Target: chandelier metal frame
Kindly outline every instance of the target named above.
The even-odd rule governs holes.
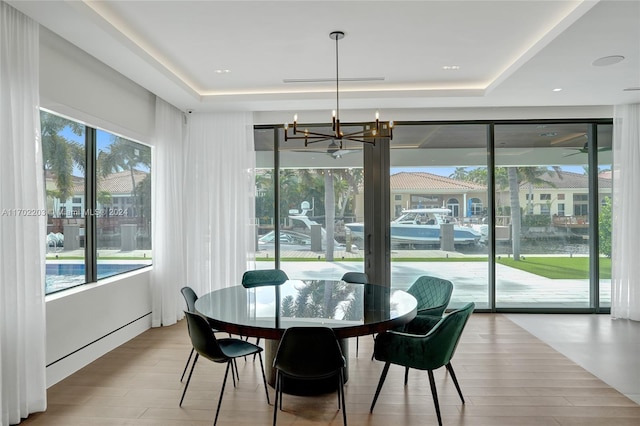
[[[340,149],[343,149],[343,141],[346,140],[375,145],[375,138],[386,137],[393,140],[393,121],[383,122],[379,121],[379,112],[375,113],[375,121],[362,130],[345,134],[342,130],[340,118],[339,99],[339,53],[338,42],[345,37],[345,33],[341,31],[333,31],[328,36],[335,41],[336,63],[336,108],[332,114],[332,133],[313,132],[307,127],[300,131],[297,121],[297,114],[294,116],[293,125],[291,128],[287,122],[284,126],[284,137],[285,141],[292,140],[304,140],[305,148],[309,144],[321,142],[328,140],[339,141]],[[292,135],[288,134],[292,128]]]

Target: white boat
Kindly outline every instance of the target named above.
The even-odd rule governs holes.
[[[473,228],[460,225],[457,221],[451,214],[451,210],[444,208],[421,208],[403,210],[402,215],[391,222],[390,232],[392,245],[404,244],[433,245],[440,245],[440,235],[441,225],[446,224],[453,224],[454,236],[454,244],[459,245],[465,245],[476,244],[482,240],[482,234]],[[353,236],[363,238],[364,234],[364,223],[348,223],[344,225],[351,230]]]

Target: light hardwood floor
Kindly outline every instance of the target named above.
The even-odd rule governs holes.
[[[452,362],[466,400],[463,406],[450,379],[442,368],[435,373],[444,425],[595,425],[638,426],[640,422],[640,406],[635,403],[502,315],[476,313],[471,316]],[[48,389],[48,408],[46,412],[33,414],[20,424],[27,425],[212,425],[225,366],[203,359],[199,360],[182,408],[177,406],[184,386],[179,379],[191,347],[184,320],[173,326],[149,330]],[[371,360],[372,338],[360,337],[360,355],[355,358],[355,338],[350,343],[350,377],[346,388],[347,416],[350,425],[390,426],[438,425],[426,373],[411,369],[408,386],[403,386],[403,368],[392,365],[373,414],[369,414],[369,408],[383,364]],[[230,379],[222,403],[219,425],[271,425],[273,406],[267,405],[259,371],[259,362],[239,360],[240,383],[234,389]],[[278,414],[278,425],[342,425],[342,414],[337,409],[336,394],[317,397],[284,396],[284,412]]]

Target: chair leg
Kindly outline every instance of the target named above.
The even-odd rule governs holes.
[[[260,341],[260,337],[257,337],[256,341],[256,345],[258,345],[259,347]],[[253,361],[255,361],[256,355],[257,354],[254,354]]]
[[[406,386],[408,382],[408,379],[409,367],[405,367],[404,384]]]
[[[390,366],[390,362],[386,362],[383,368],[379,382],[370,408],[370,413],[372,413],[380,392],[386,378]]]
[[[261,367],[261,371],[263,379],[264,387],[268,405],[270,405],[269,395],[267,385],[265,373],[264,368],[263,360],[260,352],[259,351],[258,355]]]
[[[341,399],[341,392],[342,388],[341,387],[341,382],[340,377],[341,371],[340,374],[336,376],[337,386],[336,391],[337,389],[338,406],[338,410],[340,410],[342,406]]]
[[[276,370],[275,389],[275,396],[274,409],[273,422],[273,426],[277,426],[276,425],[278,406],[279,399],[281,400],[280,393],[279,394],[280,388],[281,376],[279,372],[277,371]],[[281,401],[280,402],[281,405]]]
[[[339,386],[342,402],[343,420],[344,426],[347,426],[346,407],[345,397],[344,390],[344,374],[342,368],[339,373]]]
[[[456,388],[463,404],[465,404],[465,401],[461,391],[461,389],[458,382],[452,366],[451,363],[447,363],[449,364],[446,364],[446,368],[453,380]]]
[[[356,337],[356,357],[358,357],[359,349],[359,337]]]
[[[434,376],[432,370],[428,370],[428,373],[430,384],[432,395],[436,411],[439,426],[442,426],[441,414],[440,411],[437,393]]]
[[[191,351],[186,364],[183,371],[180,381],[182,382],[184,378],[185,374],[187,370],[192,357],[195,351],[196,350],[192,347]]]
[[[233,368],[232,361],[233,363],[233,359],[229,359],[228,363],[227,364],[220,394],[219,401],[217,407],[216,414],[213,425],[215,426],[216,425],[223,397],[226,383],[230,367],[231,368]]]
[[[196,353],[188,378],[180,401],[179,406],[181,406],[191,379],[192,374],[195,366],[199,357],[199,353]]]
[[[235,370],[235,376],[239,382],[239,373],[237,365],[237,360],[235,358],[233,359],[234,367],[236,368],[232,369],[232,375]],[[234,385],[235,387],[235,382]]]
[[[279,392],[280,396],[280,403],[279,410],[282,411],[283,399],[283,398],[282,384],[283,378],[281,374],[280,381],[280,388]]]
[[[374,360],[375,352],[375,348],[374,351],[371,356],[371,360],[373,361]],[[375,334],[372,334],[372,336],[374,343],[374,349],[375,347],[375,338],[376,338]]]

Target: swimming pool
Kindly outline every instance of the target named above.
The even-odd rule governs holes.
[[[45,290],[45,294],[49,294],[55,292],[80,285],[85,283],[85,265],[81,263],[46,263]],[[99,263],[97,266],[97,276],[99,280],[115,275],[149,266],[151,264],[113,263]]]

